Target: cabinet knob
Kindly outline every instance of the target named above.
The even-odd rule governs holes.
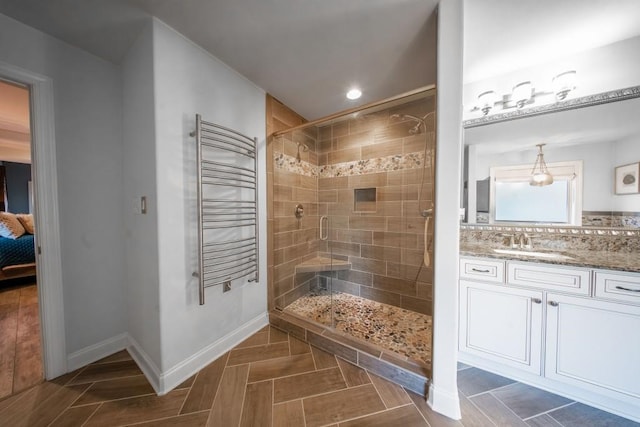
[[[549,301],[548,304],[553,307],[557,307],[559,304],[558,302],[554,301]]]
[[[532,298],[532,302],[536,304],[541,304],[542,302],[542,300],[538,298]]]

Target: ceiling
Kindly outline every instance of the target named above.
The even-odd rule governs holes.
[[[21,163],[30,163],[31,159],[30,134],[29,92],[27,88],[9,83],[0,80],[0,160]]]
[[[186,36],[308,119],[313,119],[430,84],[436,82],[436,8],[439,0],[270,0],[0,0],[0,12],[116,64],[120,62],[150,16],[155,16]],[[464,83],[476,81],[549,60],[568,53],[589,49],[640,34],[640,0],[465,0]],[[343,94],[353,85],[359,85],[364,93],[360,101],[348,101]]]
[[[139,33],[148,16],[155,16],[202,47],[309,120],[435,83],[436,77],[436,27],[435,10],[438,0],[322,0],[310,1],[288,0],[184,0],[0,0],[0,12],[110,61],[118,64]],[[354,84],[361,87],[363,95],[357,102],[347,100],[344,95]]]

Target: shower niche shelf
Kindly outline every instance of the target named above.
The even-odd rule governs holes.
[[[295,266],[295,273],[318,272],[322,271],[326,271],[347,270],[351,269],[351,265],[348,261],[337,259],[333,259],[325,257],[315,257]]]

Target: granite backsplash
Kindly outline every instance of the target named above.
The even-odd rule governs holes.
[[[599,228],[589,227],[535,227],[492,225],[461,225],[460,240],[461,246],[482,244],[492,248],[509,247],[511,236],[520,237],[524,232],[528,235],[533,249],[563,251],[602,251],[628,253],[636,253],[640,256],[640,230],[634,229]]]

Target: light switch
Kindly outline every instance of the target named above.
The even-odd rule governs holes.
[[[147,212],[147,200],[146,196],[141,196],[140,201],[140,210],[141,214],[146,214]]]

